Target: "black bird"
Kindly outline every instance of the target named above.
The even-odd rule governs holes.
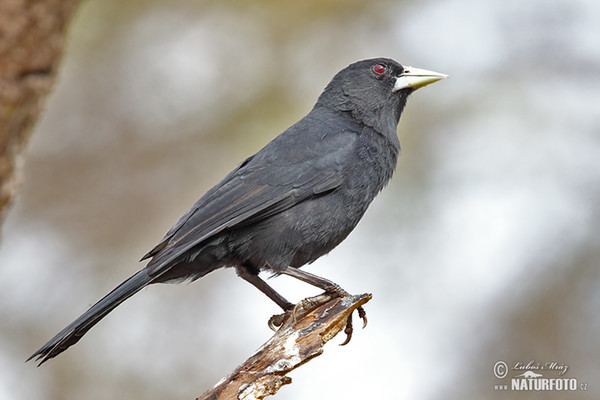
[[[397,125],[409,95],[416,89],[447,77],[435,72],[403,66],[387,57],[357,61],[337,73],[320,96],[310,113],[274,139],[256,154],[247,158],[197,201],[142,260],[150,259],[146,267],[122,283],[59,333],[31,356],[42,363],[56,356],[74,344],[90,329],[118,305],[149,284],[193,281],[221,267],[234,267],[239,276],[259,289],[288,313],[295,307],[258,276],[259,272],[266,270],[277,274],[286,274],[323,289],[328,296],[342,296],[347,294],[335,283],[298,269],[330,251],[346,238],[355,227],[371,202],[391,178],[396,166],[400,145],[397,135]]]

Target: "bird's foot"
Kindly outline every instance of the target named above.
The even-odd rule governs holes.
[[[292,310],[292,316],[295,323],[299,317],[301,317],[309,312],[333,299],[338,296],[330,294],[325,292],[321,294],[311,297],[306,298],[297,303]]]
[[[329,301],[333,298],[338,296],[325,293],[319,295],[303,299],[298,304],[294,305],[281,314],[272,315],[268,322],[269,327],[274,331],[281,327],[286,320],[291,317],[293,318],[293,322],[296,323],[299,318],[323,304]]]
[[[281,327],[288,318],[293,318],[294,324],[301,317],[318,307],[326,303],[335,298],[342,298],[350,295],[338,286],[334,290],[301,300],[298,304],[281,314],[273,315],[268,322],[269,327],[274,331]],[[349,343],[352,337],[353,331],[352,314],[351,312],[347,319],[344,332],[347,336],[345,340],[341,345],[345,345]],[[368,319],[367,321],[366,313],[363,307],[359,306],[356,310],[363,323],[363,330],[367,325]]]

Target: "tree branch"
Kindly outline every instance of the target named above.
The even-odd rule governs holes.
[[[197,400],[228,400],[232,399],[247,400],[262,399],[269,395],[274,395],[282,385],[291,383],[291,378],[285,375],[323,352],[323,346],[345,328],[348,319],[354,311],[372,298],[371,293],[332,299],[297,319],[295,323],[292,318],[288,318],[280,329],[253,355],[228,376],[220,381],[217,385],[200,396]]]

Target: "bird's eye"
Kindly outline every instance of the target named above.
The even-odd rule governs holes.
[[[377,64],[373,66],[373,71],[377,74],[383,74],[386,70],[386,66],[382,64]]]

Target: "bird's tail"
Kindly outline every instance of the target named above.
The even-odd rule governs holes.
[[[26,360],[28,361],[35,358],[39,362],[38,366],[42,364],[46,361],[58,355],[79,341],[83,335],[110,312],[120,304],[146,286],[151,283],[152,279],[145,270],[141,270],[118,286],[55,336]]]

